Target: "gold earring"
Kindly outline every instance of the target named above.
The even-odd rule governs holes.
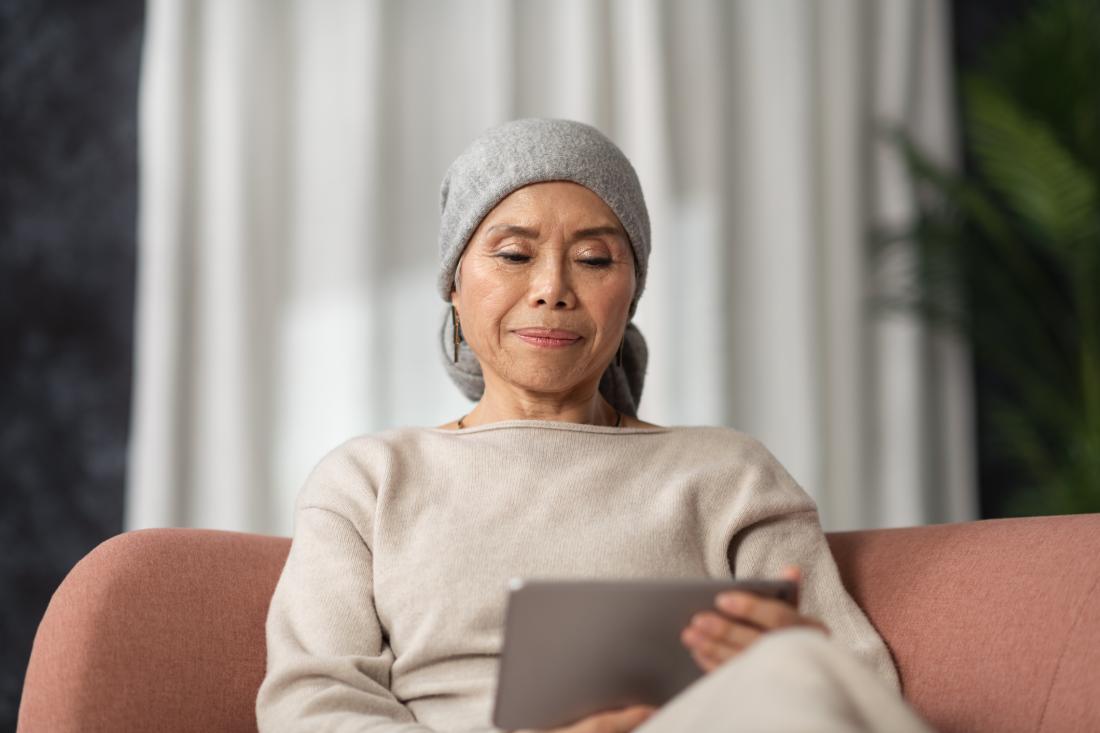
[[[453,362],[457,363],[459,359],[459,346],[462,339],[457,313],[456,307],[452,304],[451,308],[453,340]]]

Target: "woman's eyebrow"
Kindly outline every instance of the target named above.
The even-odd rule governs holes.
[[[509,235],[514,235],[526,238],[536,238],[538,235],[538,231],[534,229],[518,225],[506,224],[497,224],[489,227],[484,234],[489,235],[499,230],[504,234]]]
[[[617,236],[622,236],[626,233],[619,227],[610,225],[605,225],[576,231],[573,237],[573,241],[576,241],[608,235]]]

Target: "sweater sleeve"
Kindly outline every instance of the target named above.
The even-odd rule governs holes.
[[[819,619],[829,628],[831,640],[845,648],[866,664],[892,689],[900,692],[900,679],[887,646],[864,613],[844,587],[823,531],[814,501],[794,480],[776,458],[757,442],[755,454],[760,463],[758,476],[763,479],[753,487],[754,504],[767,508],[733,534],[726,548],[734,578],[778,578],[785,565],[799,565],[802,572],[799,606],[801,614]]]
[[[267,670],[257,695],[256,712],[260,732],[320,730],[383,733],[431,733],[431,729],[416,723],[413,715],[388,689],[394,655],[384,635],[373,603],[372,550],[361,526],[330,506],[340,503],[322,501],[336,482],[354,482],[356,476],[338,456],[330,456],[316,469],[301,492],[296,509],[294,534],[289,555],[272,597],[266,624]]]

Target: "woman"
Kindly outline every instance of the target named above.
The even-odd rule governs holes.
[[[623,153],[592,126],[565,120],[525,119],[499,125],[481,136],[450,166],[442,185],[440,295],[450,304],[441,334],[449,375],[476,404],[466,415],[439,427],[395,429],[350,440],[321,460],[298,496],[292,548],[272,600],[267,624],[268,668],[256,702],[259,726],[267,730],[489,731],[507,581],[510,577],[788,577],[801,580],[799,611],[777,602],[733,593],[684,629],[682,641],[705,675],[658,711],[639,706],[585,718],[561,732],[772,730],[927,730],[898,696],[899,679],[884,643],[841,584],[811,500],[760,442],[727,427],[659,427],[636,417],[648,352],[632,319],[645,283],[650,246],[648,217],[638,178]]]

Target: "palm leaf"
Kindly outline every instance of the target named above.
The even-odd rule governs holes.
[[[1100,4],[1086,0],[1046,0],[989,55],[979,70],[966,74],[961,83],[965,130],[973,165],[958,174],[932,163],[901,128],[886,129],[921,193],[918,218],[906,229],[873,231],[869,239],[873,263],[892,259],[892,248],[908,247],[902,288],[875,298],[878,308],[908,308],[935,323],[961,328],[972,344],[975,361],[994,382],[983,389],[988,430],[983,441],[999,464],[1012,467],[1021,478],[1021,492],[1009,505],[1010,511],[1040,514],[1100,510],[1100,82]]]
[[[971,74],[963,84],[967,106],[967,126],[971,145],[976,155],[980,172],[1015,211],[1037,239],[1050,245],[1068,268],[1077,268],[1084,245],[1094,239],[1097,233],[1100,204],[1092,177],[1061,145],[1047,125],[1022,111],[1017,104],[989,80]]]

